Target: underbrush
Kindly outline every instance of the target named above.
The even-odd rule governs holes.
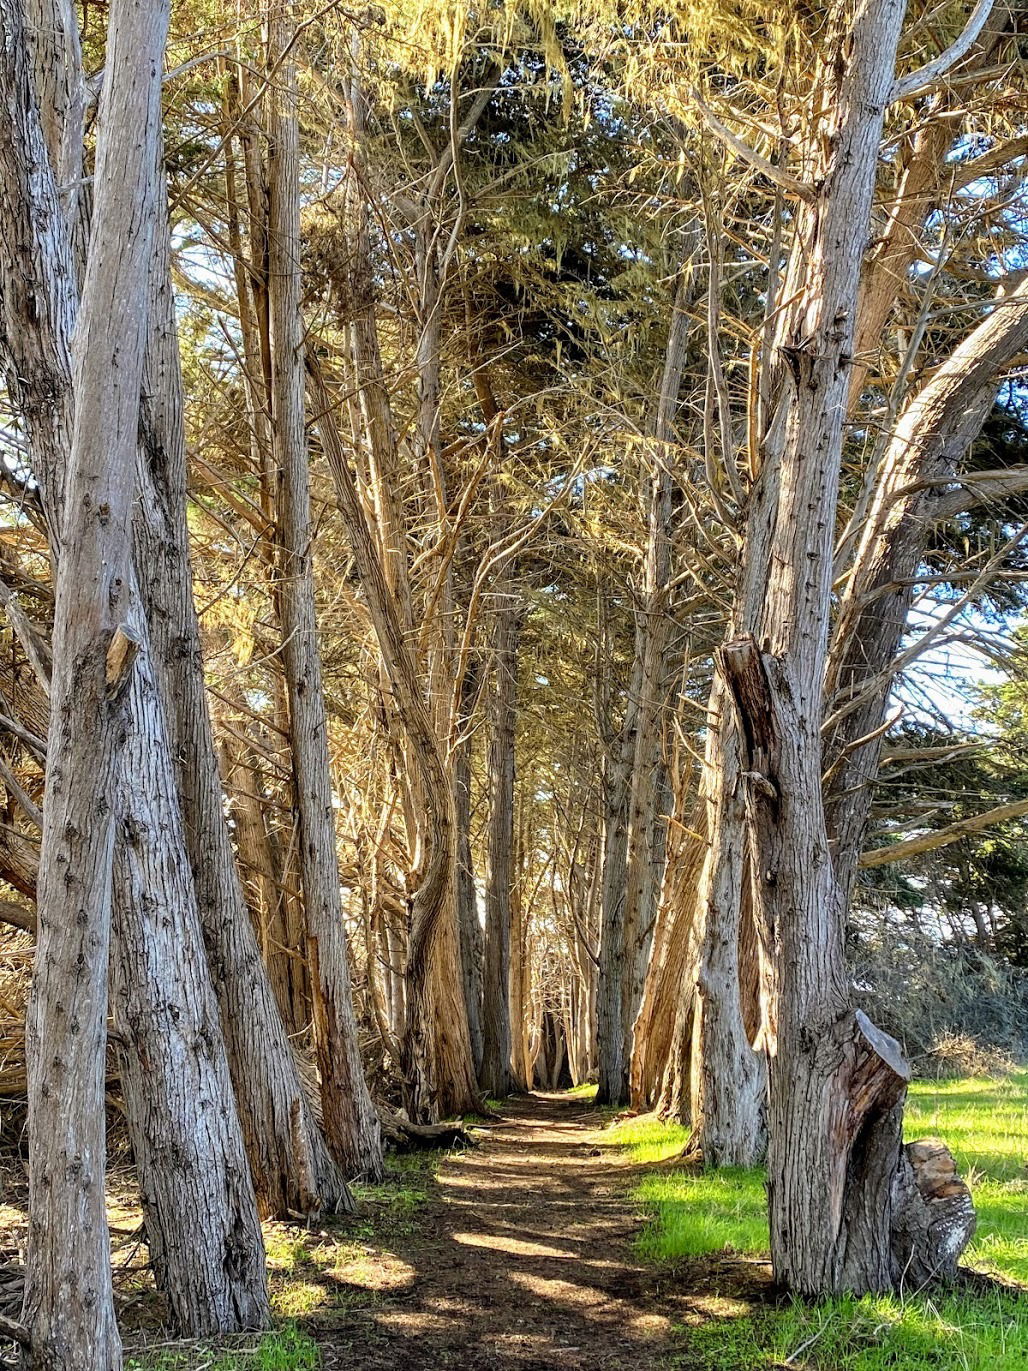
[[[875,1024],[899,1040],[917,1075],[923,1079],[953,1076],[964,1077],[1001,1074],[1028,1055],[1028,971],[976,949],[953,947],[908,927],[894,928],[876,922],[858,941],[850,956],[854,981],[861,987],[860,1003]]]
[[[759,1371],[786,1366],[804,1371],[1023,1371],[1028,1362],[1028,1071],[1019,1071],[996,1078],[920,1082],[910,1089],[906,1137],[940,1136],[951,1149],[974,1195],[979,1227],[964,1262],[1010,1286],[895,1296],[772,1305],[757,1298],[732,1318],[711,1319],[682,1329],[683,1348],[678,1364],[699,1371]],[[626,1149],[634,1162],[661,1167],[644,1173],[635,1185],[634,1196],[651,1216],[638,1241],[640,1256],[654,1263],[683,1267],[715,1255],[766,1256],[769,1244],[763,1171],[723,1170],[704,1172],[667,1165],[681,1150],[688,1132],[680,1126],[645,1117],[617,1123],[606,1135],[611,1144]]]
[[[395,1241],[416,1232],[421,1207],[426,1203],[441,1153],[387,1154],[385,1179],[379,1184],[354,1186],[359,1212],[329,1221],[324,1229],[308,1229],[289,1224],[267,1223],[264,1230],[272,1310],[284,1326],[270,1333],[216,1343],[163,1344],[126,1356],[126,1371],[317,1371],[323,1365],[316,1341],[295,1325],[297,1320],[312,1332],[347,1324],[353,1317],[378,1306],[386,1294],[409,1286],[414,1273],[393,1249]]]
[[[288,1326],[283,1329],[260,1336],[255,1335],[245,1340],[233,1339],[231,1345],[191,1344],[176,1348],[157,1348],[144,1352],[128,1355],[125,1360],[126,1371],[201,1371],[266,1371],[316,1371],[322,1364],[315,1342],[294,1327]]]

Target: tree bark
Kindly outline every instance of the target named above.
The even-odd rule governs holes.
[[[30,1202],[25,1309],[35,1367],[42,1371],[116,1371],[122,1363],[114,1315],[104,1190],[106,1017],[115,816],[127,689],[135,668],[135,645],[127,618],[131,571],[131,521],[160,117],[160,83],[169,7],[114,0],[110,14],[106,75],[100,108],[93,231],[72,358],[75,411],[67,473],[65,512],[60,521],[51,696],[53,722],[39,882],[37,955],[27,1030],[29,1052]],[[22,35],[18,15],[4,14],[5,70]],[[23,71],[18,82],[23,109],[32,104]]]
[[[776,344],[785,413],[781,454],[766,444],[760,482],[767,495],[750,510],[746,541],[767,542],[769,558],[751,558],[743,570],[759,610],[740,625],[756,634],[727,645],[720,658],[738,720],[755,907],[776,979],[777,1050],[771,1061],[769,1116],[769,1203],[775,1279],[802,1295],[891,1288],[891,1268],[882,1261],[889,1244],[890,1208],[884,1202],[897,1166],[905,1067],[891,1042],[853,1016],[844,955],[844,906],[832,867],[820,791],[822,698],[831,598],[833,541],[860,262],[868,228],[885,109],[892,86],[896,52],[905,6],[898,0],[859,6],[848,23],[840,9],[825,36],[825,67],[817,86],[824,125],[810,131],[803,174],[819,191],[797,209],[794,249],[783,294],[794,302],[781,318]]]
[[[326,717],[318,643],[312,563],[310,489],[304,414],[304,345],[300,287],[299,158],[295,68],[287,56],[279,67],[269,115],[269,259],[272,431],[274,456],[279,475],[278,504],[280,549],[279,582],[284,661],[289,703],[302,872],[314,1008],[315,1041],[321,1081],[322,1113],[327,1140],[346,1175],[377,1177],[382,1174],[382,1148],[379,1124],[364,1077],[353,1008],[345,931],[342,918]],[[288,38],[282,18],[272,20],[269,54],[273,63],[285,54]]]
[[[189,561],[186,464],[182,384],[171,281],[166,203],[161,194],[151,279],[151,318],[146,357],[135,529],[136,561],[150,628],[151,645],[174,758],[187,846],[211,977],[218,999],[230,1070],[258,1200],[263,1213],[282,1219],[353,1207],[345,1181],[331,1158],[303,1088],[244,900],[230,839],[204,681],[202,655]]]
[[[207,967],[162,705],[150,656],[146,623],[133,585],[129,624],[139,653],[130,679],[116,813],[118,830],[114,869],[114,1018],[119,1037],[122,1090],[145,1217],[148,1245],[158,1287],[167,1298],[172,1325],[184,1336],[199,1337],[265,1327],[270,1319],[262,1239],[251,1175],[234,1100],[220,1021]]]
[[[468,727],[469,721],[465,716],[461,729],[467,733],[458,743],[454,770],[455,822],[457,833],[457,851],[456,894],[462,975],[472,1057],[477,1077],[481,1070],[483,1054],[483,933],[479,915],[471,840],[471,737]]]
[[[885,736],[883,726],[897,659],[916,587],[916,578],[934,523],[963,498],[952,490],[960,461],[980,431],[994,402],[998,373],[1028,345],[1028,280],[1001,294],[996,305],[906,404],[882,460],[880,481],[866,518],[836,626],[827,679],[828,713],[833,724],[824,743],[828,772],[826,816],[838,880],[847,901],[855,879],[870,808],[873,782],[878,773]]]
[[[697,892],[697,919],[702,930],[697,981],[698,998],[693,1007],[693,1036],[690,1079],[692,1143],[708,1166],[752,1166],[763,1157],[766,1137],[764,1118],[766,1075],[763,1057],[754,1048],[744,1019],[741,986],[740,949],[745,884],[750,881],[740,757],[734,723],[722,690],[716,686],[709,709],[706,785],[711,786],[708,849]]]
[[[625,941],[625,909],[627,893],[628,817],[631,760],[633,742],[630,731],[626,736],[617,738],[608,752],[606,772],[604,779],[604,818],[601,890],[601,917],[597,1003],[597,1057],[598,1079],[597,1102],[603,1104],[625,1104],[628,1100],[629,1065],[625,1028],[624,989],[628,979],[627,952]]]
[[[386,578],[388,567],[363,510],[357,488],[332,419],[332,401],[315,358],[308,358],[313,404],[319,416],[319,429],[355,560],[368,600],[368,605],[396,709],[416,775],[419,797],[425,807],[411,910],[405,981],[405,1018],[402,1047],[405,1104],[412,1122],[434,1122],[443,1111],[467,1112],[474,1108],[479,1095],[474,1075],[460,967],[454,875],[456,852],[454,795],[439,741],[420,688],[400,605]],[[448,1000],[435,1003],[441,976]]]
[[[488,873],[486,903],[483,1021],[483,1064],[479,1079],[482,1089],[495,1098],[504,1098],[514,1090],[510,1004],[511,895],[513,876],[516,689],[518,622],[519,607],[508,575],[498,584],[492,659],[492,730],[489,744],[487,782],[490,801],[488,840]]]

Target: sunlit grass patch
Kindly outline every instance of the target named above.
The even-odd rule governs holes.
[[[978,1217],[978,1229],[965,1259],[968,1264],[1028,1285],[1028,1071],[1021,1070],[1002,1077],[919,1082],[910,1088],[905,1131],[908,1138],[931,1136],[941,1138],[954,1154],[961,1172],[970,1184]]]
[[[939,1137],[950,1147],[971,1187],[978,1215],[978,1230],[965,1259],[969,1264],[1012,1281],[1028,1282],[1028,1071],[999,1078],[917,1083],[911,1087],[905,1130],[907,1138]],[[726,1249],[752,1255],[768,1250],[763,1170],[702,1172],[683,1168],[649,1173],[637,1183],[634,1197],[653,1215],[640,1240],[641,1254],[653,1261],[671,1261]],[[681,1151],[689,1130],[648,1115],[621,1121],[604,1133],[605,1142],[626,1149],[633,1162],[645,1165],[665,1162]]]
[[[603,1141],[608,1145],[627,1149],[633,1162],[640,1164],[662,1162],[680,1153],[688,1139],[690,1130],[681,1124],[663,1121],[652,1113],[620,1120],[605,1133]]]
[[[769,1243],[764,1182],[761,1172],[727,1168],[716,1171],[691,1173],[649,1173],[635,1187],[635,1196],[654,1216],[637,1240],[641,1257],[654,1261],[671,1261],[725,1251],[755,1255],[767,1250]]]
[[[1011,1295],[932,1297],[838,1299],[814,1306],[796,1302],[777,1309],[763,1309],[733,1320],[713,1321],[682,1331],[682,1350],[674,1361],[684,1371],[771,1371],[785,1366],[800,1371],[1023,1371],[1028,1355],[1028,1302]]]
[[[941,1138],[953,1153],[962,1172],[973,1180],[979,1177],[1001,1182],[1026,1179],[1028,1157],[1028,1071],[1018,1071],[1002,1077],[962,1079],[915,1083],[910,1089],[906,1114],[906,1133],[908,1137],[936,1136]]]
[[[684,1371],[860,1371],[1024,1371],[1028,1366],[1028,1294],[998,1290],[834,1300],[811,1306],[798,1302],[777,1308],[758,1303],[732,1317],[713,1317],[682,1330],[682,1350],[675,1363]],[[932,1136],[946,1141],[973,1189],[979,1228],[965,1260],[972,1266],[1010,1281],[1028,1283],[1028,1071],[996,1079],[919,1083],[912,1087],[906,1125],[907,1139]],[[632,1192],[650,1217],[637,1242],[640,1257],[666,1265],[725,1252],[766,1256],[768,1245],[764,1172],[725,1169],[706,1172],[671,1164],[642,1174]],[[646,1116],[620,1121],[605,1132],[605,1142],[625,1149],[634,1163],[658,1166],[681,1152],[688,1130]]]
[[[567,1090],[567,1095],[571,1097],[586,1100],[594,1100],[598,1091],[598,1087],[596,1083],[582,1083]]]

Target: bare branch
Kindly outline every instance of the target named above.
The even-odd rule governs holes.
[[[890,94],[890,102],[914,98],[930,88],[967,55],[983,29],[993,9],[994,0],[979,0],[963,32],[945,51],[932,61],[896,81]]]
[[[814,189],[776,166],[722,124],[695,90],[691,98],[708,128],[733,151],[788,194],[813,204],[815,197]]]
[[[859,865],[861,869],[870,869],[903,861],[950,844],[963,837],[981,832],[1007,820],[1028,815],[1028,799],[1021,799],[994,808],[936,831],[922,834],[902,842],[864,852],[860,858]]]

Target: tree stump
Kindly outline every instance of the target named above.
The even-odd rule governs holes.
[[[947,1148],[938,1140],[920,1140],[906,1145],[901,1152],[893,1190],[892,1249],[894,1279],[898,1288],[915,1289],[937,1280],[953,1280],[956,1276],[958,1262],[975,1232],[976,1218],[969,1189],[957,1172],[955,1161]]]

